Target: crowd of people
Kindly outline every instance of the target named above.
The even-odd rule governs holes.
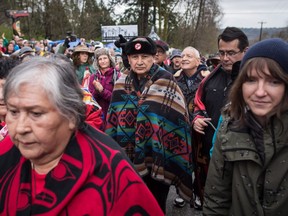
[[[0,42],[0,193],[0,215],[35,215],[165,215],[167,199],[170,187],[175,187],[178,197],[173,201],[176,207],[181,208],[187,203],[197,210],[202,210],[204,215],[287,215],[288,209],[287,177],[288,127],[288,42],[278,38],[267,39],[250,46],[248,38],[243,31],[235,27],[226,27],[214,42],[218,43],[218,52],[206,59],[196,47],[188,46],[181,50],[176,48],[170,49],[168,43],[162,40],[154,40],[145,36],[136,36],[127,41],[121,34],[115,44],[123,53],[116,56],[114,50],[86,43],[83,37],[74,49],[69,46],[69,37],[61,44],[50,46],[47,40],[30,42],[16,36],[9,42],[3,33]]]

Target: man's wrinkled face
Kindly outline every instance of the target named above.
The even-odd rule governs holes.
[[[145,76],[149,71],[153,64],[154,60],[154,56],[150,54],[130,54],[132,55],[128,55],[128,59],[131,69],[139,76],[137,77]]]
[[[184,70],[196,70],[200,63],[200,58],[196,56],[195,55],[194,51],[188,47],[184,49],[181,55],[182,56],[181,67]]]

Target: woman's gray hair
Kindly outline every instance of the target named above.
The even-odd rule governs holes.
[[[36,57],[17,66],[12,69],[7,78],[4,88],[4,100],[6,104],[10,95],[19,93],[21,85],[27,84],[31,86],[38,85],[46,92],[51,103],[55,105],[56,108],[63,117],[70,120],[73,120],[77,128],[81,128],[85,120],[86,105],[83,101],[83,93],[77,80],[75,70],[71,62],[58,59],[59,58],[52,58]]]
[[[98,58],[102,55],[107,55],[110,61],[110,67],[115,68],[115,60],[112,56],[109,49],[105,48],[99,48],[95,50],[94,55],[95,58],[94,59],[93,65],[97,70],[102,69],[99,66]]]

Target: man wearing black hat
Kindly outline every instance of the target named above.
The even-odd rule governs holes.
[[[115,84],[112,95],[111,103],[108,111],[107,118],[106,133],[115,139],[124,150],[151,191],[154,195],[164,213],[166,209],[166,202],[170,185],[175,184],[179,191],[179,195],[189,202],[192,197],[192,165],[191,138],[189,135],[189,124],[188,113],[185,107],[185,100],[183,95],[172,74],[168,72],[163,68],[154,63],[154,57],[157,51],[156,43],[148,37],[135,37],[126,43],[125,49],[131,69],[128,74],[122,74]]]

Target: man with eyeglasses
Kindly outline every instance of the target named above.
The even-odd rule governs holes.
[[[202,208],[203,200],[203,195],[206,178],[210,159],[209,152],[212,144],[212,140],[220,115],[221,108],[224,106],[227,101],[228,91],[232,84],[231,75],[232,67],[235,62],[241,61],[249,45],[248,39],[244,32],[238,28],[234,27],[227,27],[218,37],[218,54],[220,58],[220,63],[211,73],[211,74],[202,81],[196,93],[194,104],[193,120],[192,124],[194,129],[192,134],[193,144],[193,148],[196,155],[194,155],[196,166],[194,189],[196,196],[196,205],[194,204],[195,208]]]
[[[154,58],[154,63],[160,66],[166,70],[171,73],[173,73],[173,69],[167,64],[164,62],[166,61],[168,56],[167,52],[169,51],[169,45],[165,42],[161,40],[156,40],[155,43],[157,47],[157,51]]]

